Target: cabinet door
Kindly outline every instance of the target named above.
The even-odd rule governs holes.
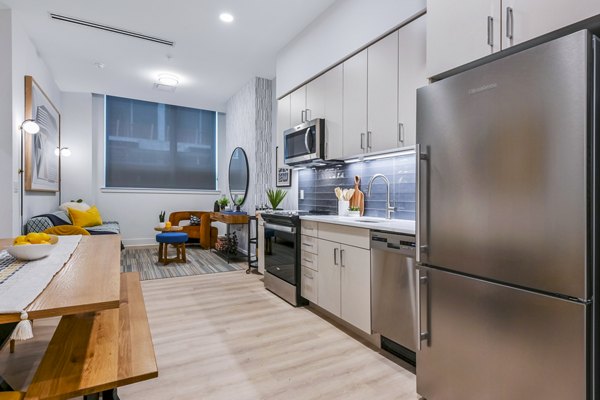
[[[365,149],[367,126],[367,71],[368,63],[367,50],[364,50],[343,63],[343,154],[345,158],[364,153]]]
[[[366,144],[368,153],[392,149],[398,147],[398,30],[377,42],[368,48],[368,85],[367,126],[368,130]]]
[[[309,82],[306,86],[306,115],[305,117],[307,121],[318,118],[325,118],[325,108],[326,86],[325,75],[322,75]]]
[[[306,107],[306,85],[290,93],[291,101],[291,127],[298,125],[306,121],[305,113]]]
[[[463,0],[459,1],[437,0],[427,0],[427,76],[430,77],[475,60],[500,50],[501,6],[501,0]],[[488,21],[491,17],[492,27],[488,30]],[[488,31],[491,35],[488,39]]]
[[[416,144],[416,89],[428,84],[426,76],[426,16],[422,16],[399,30],[398,97],[398,138],[399,146],[410,146]]]
[[[328,241],[319,239],[319,251],[318,255],[319,277],[317,284],[318,289],[317,292],[318,305],[324,309],[339,317],[341,314],[340,309],[341,300],[340,263],[340,247],[338,243]]]
[[[561,0],[502,0],[504,32],[502,40],[503,49],[518,44],[595,15],[600,14],[600,0],[579,0],[575,1]]]
[[[347,322],[367,333],[371,335],[371,314],[370,251],[363,249],[345,245],[340,245],[340,252],[341,276],[341,318]]]
[[[287,96],[279,100],[277,106],[277,128],[276,135],[277,157],[277,166],[281,167],[284,166],[284,157],[283,132],[291,127],[291,95],[287,95]]]
[[[325,109],[326,153],[326,159],[339,159],[343,158],[343,64],[340,64],[323,75],[322,77],[325,83],[325,101],[324,103]]]

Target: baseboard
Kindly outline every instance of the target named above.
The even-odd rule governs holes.
[[[125,247],[141,247],[148,246],[157,245],[155,237],[151,237],[153,238],[144,238],[126,239],[122,239],[122,242]]]

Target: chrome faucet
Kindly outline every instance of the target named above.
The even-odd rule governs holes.
[[[386,182],[387,196],[386,205],[387,219],[391,219],[391,214],[395,211],[395,207],[391,206],[390,203],[390,183],[388,179],[385,175],[381,174],[375,174],[370,180],[368,184],[368,192],[367,196],[370,197],[371,195],[372,184],[375,179],[377,178],[381,178]]]

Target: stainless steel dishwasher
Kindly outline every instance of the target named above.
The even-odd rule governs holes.
[[[417,309],[415,292],[416,288],[415,249],[415,236],[376,231],[371,231],[371,274],[372,290],[371,294],[372,328],[374,332],[381,334],[381,345],[383,349],[400,357],[414,365],[415,361],[416,339],[416,321]]]

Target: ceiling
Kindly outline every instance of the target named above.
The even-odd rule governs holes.
[[[77,0],[1,0],[0,7],[4,4],[13,10],[18,22],[22,24],[50,69],[60,89],[64,91],[101,93],[220,111],[224,111],[226,101],[253,77],[275,78],[275,54],[336,0],[106,0],[93,2]],[[173,41],[173,47],[51,19],[48,13],[55,13]],[[158,74],[163,72],[173,73],[180,78],[180,85],[173,94],[152,88]],[[228,25],[218,19],[221,12],[230,12],[236,19]],[[98,68],[95,63],[103,63],[105,68]]]

